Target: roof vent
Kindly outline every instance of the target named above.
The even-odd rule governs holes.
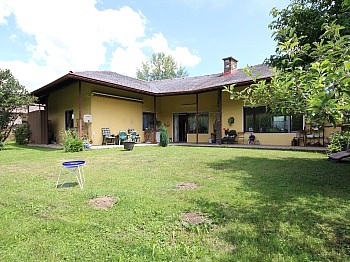
[[[226,57],[228,58],[223,58],[224,64],[224,74],[228,73],[232,73],[233,71],[237,69],[237,64],[238,60],[237,60],[232,57]]]

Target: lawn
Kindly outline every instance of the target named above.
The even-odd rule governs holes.
[[[325,155],[320,153],[232,148],[215,148],[171,146],[164,148],[155,146],[137,147],[132,151],[125,151],[121,148],[89,150],[78,153],[65,153],[61,150],[16,146],[10,143],[0,154],[0,261],[228,261],[350,261],[350,160],[337,164],[327,161]],[[58,173],[61,162],[80,158],[86,161],[84,168],[86,180],[83,191],[78,185],[55,188]],[[117,201],[112,207],[105,209],[94,208],[88,201],[101,196],[109,196]]]

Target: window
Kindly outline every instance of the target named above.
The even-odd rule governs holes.
[[[154,113],[150,113],[144,112],[143,115],[143,131],[145,131],[145,130],[150,128],[153,129],[154,127]]]
[[[66,130],[70,129],[74,127],[74,115],[73,110],[66,110],[65,113],[65,128]]]
[[[258,107],[244,107],[244,126],[245,132],[267,133],[272,132],[277,132],[286,133],[301,130],[303,130],[303,115],[294,115],[290,116],[280,115],[275,115],[271,113],[266,112],[266,106],[260,106]]]
[[[208,133],[209,127],[209,117],[208,113],[199,113],[198,116],[198,133]],[[196,113],[189,113],[188,116],[188,133],[196,133]]]

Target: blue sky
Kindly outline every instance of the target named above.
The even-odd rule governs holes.
[[[240,68],[261,63],[275,51],[276,43],[271,39],[272,32],[267,28],[272,19],[269,13],[273,7],[284,8],[289,4],[289,0],[137,0],[26,0],[0,0],[0,69],[10,69],[19,82],[31,91],[41,87],[71,71],[90,70],[108,70],[135,77],[136,69],[154,53],[161,52],[173,56],[178,63],[186,68],[190,76],[195,76],[223,72],[223,63],[222,58],[231,56],[237,59]]]

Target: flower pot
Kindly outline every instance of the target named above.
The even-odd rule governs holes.
[[[135,142],[131,141],[125,141],[123,142],[124,148],[124,149],[129,151],[133,149],[134,148]]]

